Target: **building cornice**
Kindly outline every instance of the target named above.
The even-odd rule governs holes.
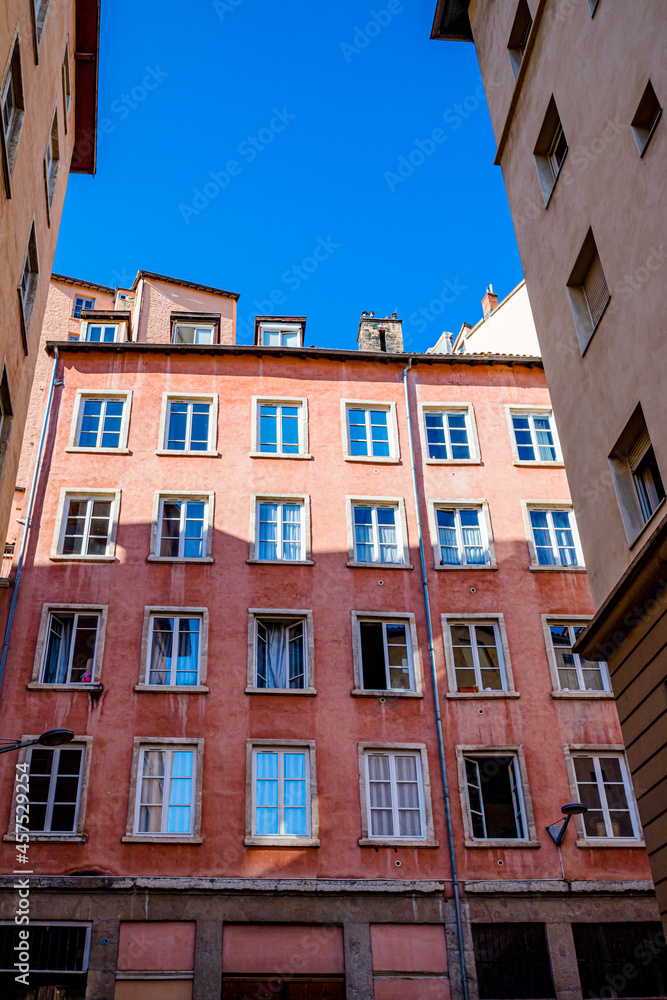
[[[186,280],[172,277],[157,273],[139,269],[132,285],[132,290],[135,290],[140,280],[144,279],[160,281],[206,292],[217,295],[222,295],[236,300],[240,297],[240,293],[233,292],[215,287]]]
[[[436,894],[441,896],[445,890],[445,880],[371,879],[320,879],[316,878],[290,879],[200,877],[173,877],[90,875],[28,876],[31,890],[58,890],[90,892],[94,890],[115,891],[149,890],[173,892],[200,891],[222,893],[307,893],[328,894],[349,893]],[[16,876],[0,876],[0,889],[15,890]]]
[[[96,171],[99,60],[100,10],[101,0],[76,0],[75,9],[75,43],[72,55],[74,62],[74,94],[75,138],[70,167],[70,173],[84,173],[94,175]]]
[[[113,295],[115,294],[115,288],[101,284],[60,274],[51,273],[51,281],[59,283],[63,283],[78,287],[87,288]]]
[[[431,33],[431,39],[440,40],[473,41],[472,32],[468,12],[469,0],[438,0]]]

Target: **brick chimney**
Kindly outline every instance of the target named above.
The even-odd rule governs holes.
[[[498,305],[498,296],[494,293],[492,285],[489,285],[481,302],[484,318],[485,320]]]
[[[374,312],[362,312],[358,334],[358,350],[382,353],[403,353],[402,320],[398,319],[396,313],[383,319],[375,317]]]

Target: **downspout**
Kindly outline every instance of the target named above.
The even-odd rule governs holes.
[[[429,653],[435,708],[435,715],[442,780],[448,842],[453,887],[457,938],[461,975],[462,995],[464,1000],[469,998],[460,895],[453,835],[450,800],[445,762],[443,730],[438,691],[429,592],[425,563],[423,535],[418,493],[410,406],[408,373],[412,365],[412,356],[403,373],[409,446],[415,510],[418,535],[421,570],[427,626]]]
[[[0,661],[0,691],[2,686],[13,622],[29,533],[32,513],[36,494],[44,444],[48,425],[59,358],[57,348],[56,348],[48,396],[47,405],[40,437],[25,517],[25,520],[11,602],[7,622],[4,641]]]

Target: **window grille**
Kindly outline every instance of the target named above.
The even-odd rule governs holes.
[[[664,936],[660,922],[643,922],[619,923],[573,923],[572,928],[583,996],[589,998],[667,997],[667,957],[664,946]],[[632,970],[632,976],[627,975],[628,965]]]
[[[543,923],[493,923],[493,924],[472,924],[474,950],[480,1000],[527,1000],[531,998],[552,998],[556,996],[552,977],[545,928]]]

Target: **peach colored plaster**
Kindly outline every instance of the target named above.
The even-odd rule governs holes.
[[[223,973],[228,974],[235,973],[270,974],[284,976],[306,974],[344,974],[343,936],[341,927],[323,925],[225,924],[223,929]]]

